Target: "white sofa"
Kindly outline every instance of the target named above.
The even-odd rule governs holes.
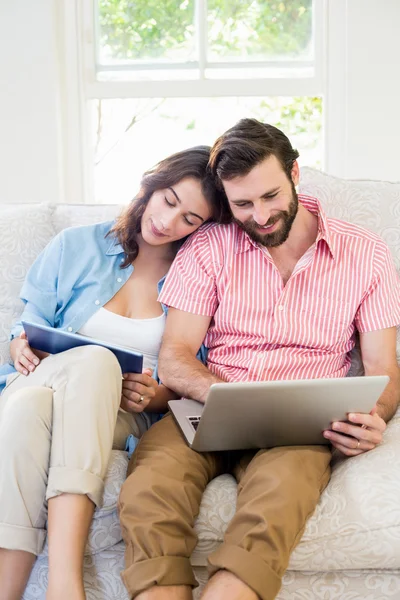
[[[400,600],[400,413],[388,426],[383,444],[373,452],[348,460],[335,459],[331,480],[314,514],[308,523],[304,536],[292,555],[278,600]],[[0,209],[0,363],[8,362],[8,336],[11,323],[22,311],[18,293],[29,265],[56,232],[68,226],[110,219],[119,211],[117,206],[75,205],[13,205],[1,204]],[[360,224],[379,233],[390,246],[398,267],[400,263],[400,185],[385,182],[347,181],[334,178],[305,167],[302,171],[301,191],[320,197],[328,214]],[[103,509],[96,512],[91,531],[85,562],[85,581],[88,600],[127,600],[127,595],[119,575],[124,565],[124,549],[116,509],[118,494],[125,476],[128,459],[125,452],[113,451],[106,483]],[[224,531],[235,510],[236,484],[231,476],[224,475],[211,482],[205,493],[196,527],[200,539],[191,560],[200,583],[206,580],[206,555],[221,542]],[[23,600],[44,599],[48,572],[46,548],[37,560]],[[360,357],[355,352],[351,374],[360,372]]]

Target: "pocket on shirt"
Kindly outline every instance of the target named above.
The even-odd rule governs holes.
[[[320,307],[319,311],[315,308],[310,309],[306,308],[299,311],[299,316],[302,321],[300,329],[304,329],[304,341],[306,345],[311,345],[318,347],[328,348],[338,343],[347,341],[351,336],[351,331],[353,320],[351,313],[351,307],[349,303],[337,302],[319,297]],[[311,306],[315,303],[312,301]]]

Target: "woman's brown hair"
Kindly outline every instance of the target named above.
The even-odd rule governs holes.
[[[118,217],[116,223],[108,234],[114,234],[122,246],[125,253],[125,259],[120,268],[125,268],[135,260],[139,250],[137,237],[141,230],[141,220],[146,207],[153,193],[161,189],[165,189],[174,185],[186,178],[192,178],[200,181],[202,192],[211,208],[211,219],[220,223],[229,222],[231,215],[225,194],[217,188],[207,166],[210,155],[210,146],[197,146],[176,153],[161,161],[151,169],[144,173],[141,183],[140,191],[125,211]],[[177,243],[176,251],[183,241]]]

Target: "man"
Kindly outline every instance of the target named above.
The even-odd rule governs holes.
[[[372,450],[380,443],[387,421],[394,415],[399,399],[399,371],[396,359],[396,325],[400,323],[400,285],[388,248],[376,235],[356,226],[326,217],[317,199],[297,196],[295,188],[299,178],[298,155],[280,129],[245,118],[219,138],[211,151],[210,168],[225,191],[234,219],[229,225],[207,225],[188,241],[173,265],[159,300],[171,306],[160,356],[160,372],[163,382],[183,396],[205,401],[210,385],[215,382],[344,377],[349,369],[349,352],[354,345],[354,330],[358,330],[366,375],[388,374],[391,379],[372,414],[349,415],[349,423],[336,423],[324,434],[337,449],[350,457]],[[228,528],[222,545],[208,557],[211,578],[203,593],[203,600],[272,600],[278,592],[290,555],[329,480],[330,450],[326,447],[287,447],[248,452],[198,453],[189,449],[169,414],[149,430],[142,439],[132,462],[133,471],[122,489],[120,505],[121,522],[127,546],[124,582],[132,597],[141,600],[187,600],[192,598],[192,588],[196,583],[188,560],[197,542],[193,525],[206,484],[215,476],[228,471],[239,480],[237,511]],[[209,350],[206,367],[194,358],[203,338]]]

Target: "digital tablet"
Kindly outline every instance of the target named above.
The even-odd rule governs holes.
[[[132,350],[112,345],[102,341],[84,336],[76,333],[72,333],[42,325],[22,321],[22,322],[30,347],[36,349],[52,354],[56,354],[76,347],[90,345],[95,345],[107,348],[114,353],[121,367],[122,373],[142,373],[143,367],[143,355]]]

